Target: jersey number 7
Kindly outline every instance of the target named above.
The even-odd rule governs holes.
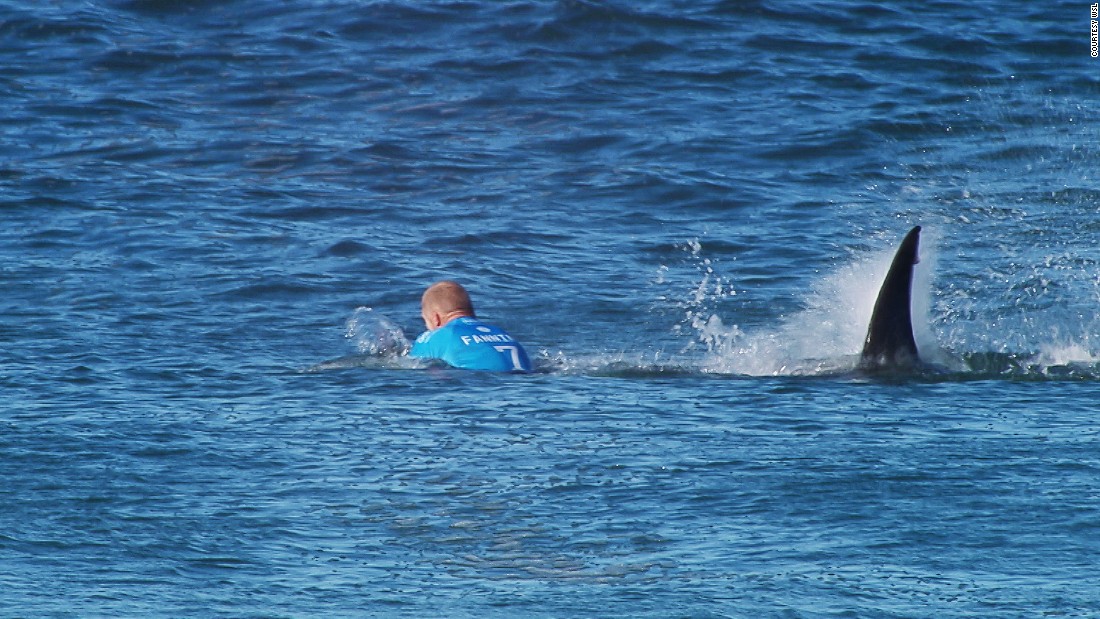
[[[522,366],[518,347],[510,345],[500,345],[492,347],[497,351],[501,353],[510,353],[511,360],[513,365],[513,369],[517,371],[524,371],[524,367]]]

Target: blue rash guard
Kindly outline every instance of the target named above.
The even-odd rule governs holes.
[[[532,366],[524,349],[515,339],[498,327],[484,323],[474,317],[461,317],[452,320],[438,329],[424,332],[415,341],[409,353],[409,357],[440,359],[452,366],[465,369],[513,372],[531,372]]]

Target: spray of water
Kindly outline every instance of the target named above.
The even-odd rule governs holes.
[[[347,321],[345,333],[345,337],[350,340],[361,355],[384,357],[399,357],[407,354],[410,348],[410,344],[401,327],[380,313],[375,313],[372,307],[359,307]]]
[[[319,363],[306,369],[307,372],[315,372],[356,368],[396,368],[400,369],[422,367],[421,361],[407,356],[410,344],[401,327],[385,316],[369,307],[358,307],[346,323],[345,336],[353,345],[358,354],[344,356]]]
[[[736,325],[727,326],[719,316],[694,316],[690,319],[700,341],[706,346],[706,353],[701,364],[703,371],[758,376],[824,374],[849,371],[857,364],[878,289],[876,282],[881,282],[893,258],[893,249],[887,249],[849,264],[815,282],[803,300],[803,310],[779,318],[776,325],[756,330],[744,330]],[[925,296],[930,277],[926,273],[929,260],[923,260],[914,283],[915,298]],[[927,329],[917,334],[918,344],[927,349],[934,339]],[[919,305],[914,303],[914,316],[925,317],[928,313],[928,304]],[[916,319],[927,326],[927,320]]]

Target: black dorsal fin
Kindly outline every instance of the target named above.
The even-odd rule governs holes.
[[[911,309],[911,290],[914,266],[918,261],[918,249],[921,226],[915,226],[905,237],[896,253],[877,297],[861,356],[860,366],[865,369],[903,367],[911,367],[920,361],[913,333]]]

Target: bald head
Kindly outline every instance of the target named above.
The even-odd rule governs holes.
[[[455,318],[466,316],[472,317],[475,315],[471,299],[463,286],[454,281],[444,280],[431,285],[422,295],[421,306],[422,316],[429,330],[437,329]]]

